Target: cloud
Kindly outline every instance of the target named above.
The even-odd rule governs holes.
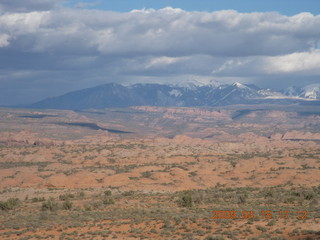
[[[192,76],[203,78],[221,78],[222,80],[231,78],[264,79],[275,75],[298,76],[312,76],[315,80],[320,74],[318,68],[319,64],[320,22],[320,15],[316,16],[309,13],[302,13],[291,17],[275,13],[240,13],[232,10],[213,12],[189,12],[168,7],[160,10],[144,9],[124,13],[62,7],[59,0],[3,0],[0,4],[0,57],[0,74],[5,73],[8,88],[19,88],[18,81],[23,81],[31,88],[40,89],[37,81],[42,81],[41,89],[57,81],[69,86],[68,89],[86,87],[109,81],[135,79],[164,79],[169,77],[175,82],[179,77]],[[54,89],[49,89],[56,94],[67,89],[61,84]],[[6,74],[10,71],[18,73],[29,73],[18,75]]]
[[[43,11],[50,10],[60,5],[61,1],[62,0],[1,0],[0,5],[0,13],[3,12],[24,12],[39,11]]]
[[[261,56],[241,58],[233,59],[225,61],[222,65],[212,71],[215,74],[223,76],[225,75],[238,76],[249,76],[262,75],[266,76],[270,75],[285,76],[283,75],[308,76],[320,76],[320,49],[313,49],[306,52],[297,52],[289,54],[277,56]]]
[[[272,57],[268,57],[265,62],[264,71],[269,74],[294,74],[313,75],[320,76],[320,49],[316,49],[308,52],[299,52],[286,55],[282,56]]]
[[[7,34],[0,34],[0,48],[3,47],[5,47],[9,45],[9,35]]]
[[[36,51],[47,51],[51,48],[55,51],[72,49],[76,52],[91,51],[107,55],[156,55],[176,57],[197,54],[204,54],[214,56],[242,57],[246,56],[287,54],[310,49],[320,38],[320,31],[318,27],[320,23],[320,17],[305,13],[290,17],[274,13],[240,13],[230,10],[210,13],[202,12],[187,12],[170,8],[156,10],[143,10],[126,13],[119,13],[103,11],[66,9],[48,12],[8,14],[1,17],[2,30],[13,37],[32,38],[36,40],[30,48]],[[72,41],[72,46],[67,44]]]

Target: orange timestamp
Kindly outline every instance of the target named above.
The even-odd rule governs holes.
[[[303,220],[308,219],[308,212],[304,210],[302,211],[294,211],[282,210],[278,211],[264,210],[256,212],[257,211],[250,211],[244,210],[240,212],[238,210],[238,212],[234,210],[216,210],[212,211],[213,214],[212,219],[233,219],[231,220],[240,219],[248,219],[252,218],[259,217],[263,219],[283,219],[294,218]]]

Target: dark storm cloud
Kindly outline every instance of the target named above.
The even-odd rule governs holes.
[[[21,81],[33,94],[28,101],[43,97],[40,92],[53,95],[69,90],[92,86],[107,81],[130,81],[127,79],[153,79],[172,78],[173,81],[188,76],[207,79],[211,77],[223,80],[229,78],[267,79],[279,75],[290,84],[290,75],[294,80],[297,76],[319,78],[320,53],[318,49],[320,37],[320,16],[304,13],[289,17],[276,13],[239,13],[233,10],[214,12],[188,12],[178,9],[167,8],[159,10],[138,10],[126,13],[56,7],[59,1],[44,1],[28,0],[19,5],[17,1],[2,1],[0,6],[8,11],[0,15],[0,83],[3,87],[0,92],[3,98],[7,87],[8,92],[19,89]],[[19,102],[10,95],[6,98],[8,102]]]

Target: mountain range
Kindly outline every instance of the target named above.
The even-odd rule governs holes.
[[[275,91],[271,89],[261,88],[251,84],[244,84],[236,82],[232,84],[210,84],[206,85],[200,84],[171,85],[153,84],[137,84],[126,86],[114,83],[110,83],[86,89],[70,92],[61,96],[48,98],[38,102],[25,106],[30,108],[61,109],[79,110],[92,108],[96,109],[111,108],[120,108],[134,106],[163,106],[192,107],[199,106],[204,107],[229,105],[238,104],[260,104],[264,103],[273,104],[291,104],[295,103],[302,104],[320,104],[320,84],[314,84],[302,87],[290,87],[281,91]]]

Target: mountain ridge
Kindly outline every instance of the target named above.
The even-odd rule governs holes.
[[[24,106],[29,108],[62,109],[78,110],[92,108],[98,109],[109,108],[121,108],[135,106],[145,106],[206,107],[242,104],[278,103],[285,104],[300,103],[306,101],[315,101],[320,100],[320,84],[314,84],[305,86],[300,88],[296,87],[291,87],[281,91],[277,91],[266,88],[260,88],[252,84],[244,84],[236,82],[232,84],[210,85],[199,85],[187,86],[156,84],[142,84],[142,83],[126,86],[116,83],[109,83],[93,87],[67,93],[63,95],[56,97],[47,98],[38,102]]]

